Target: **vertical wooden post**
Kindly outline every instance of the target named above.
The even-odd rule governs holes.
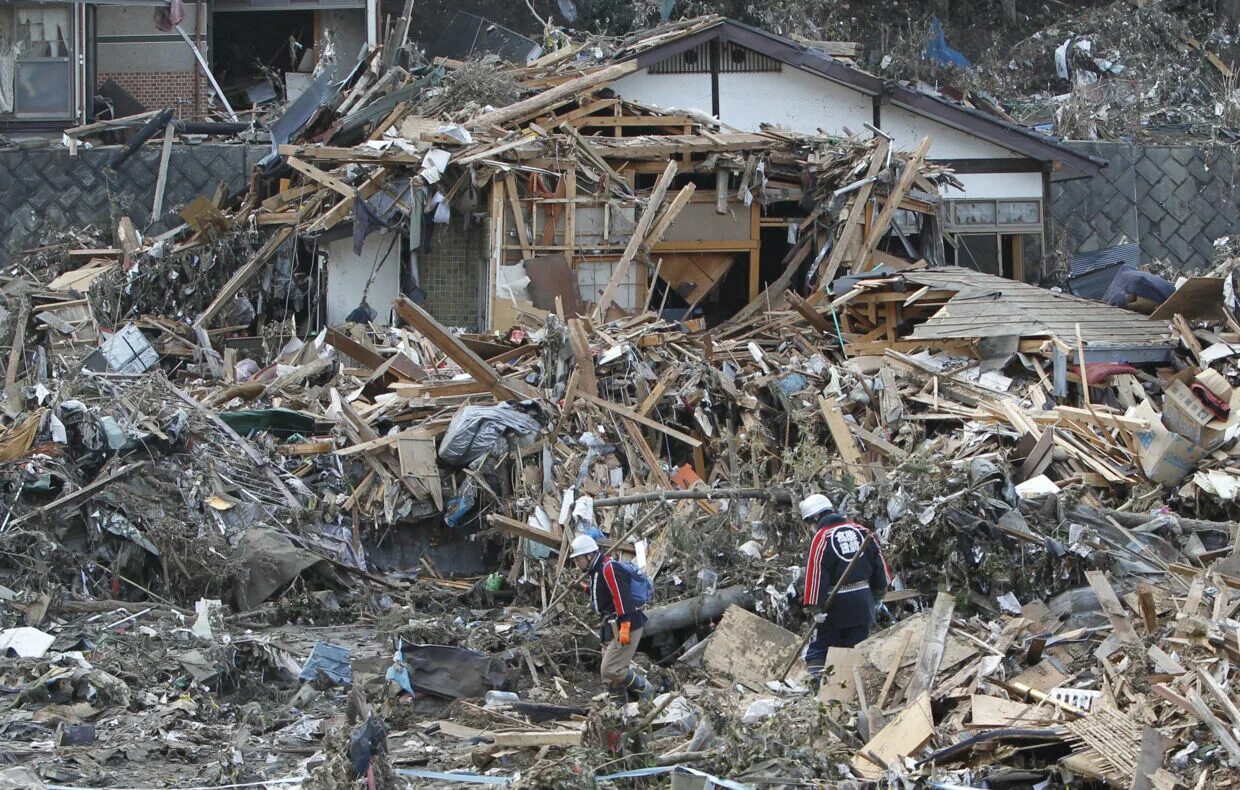
[[[497,175],[492,181],[491,203],[489,212],[491,224],[491,252],[488,263],[488,274],[486,282],[486,292],[482,301],[484,313],[481,324],[487,329],[493,329],[494,305],[497,298],[497,289],[498,267],[504,265],[504,183]]]
[[[576,219],[575,214],[577,191],[576,171],[574,167],[569,167],[564,174],[566,207],[564,239],[562,243],[565,248],[566,259],[570,267],[575,270],[575,249]]]
[[[760,292],[760,261],[761,235],[759,202],[755,201],[751,205],[750,240],[753,245],[749,254],[749,300],[751,301],[757,298]]]

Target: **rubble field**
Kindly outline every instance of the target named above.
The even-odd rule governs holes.
[[[495,63],[409,65],[395,44],[366,53],[351,72],[321,77],[270,126],[273,152],[244,195],[218,191],[181,208],[182,226],[144,235],[125,217],[113,228],[64,229],[0,275],[0,651],[0,788],[654,787],[1227,788],[1240,777],[1240,503],[1240,337],[1234,256],[1221,244],[1218,269],[1139,311],[944,265],[939,194],[957,184],[950,170],[925,161],[930,140],[900,152],[886,139],[735,131],[707,118],[620,101],[606,87],[633,69],[624,56],[701,29],[711,19],[681,21],[620,41],[569,41],[522,69]],[[327,323],[319,242],[332,230],[418,249],[434,226],[477,216],[493,257],[486,285],[490,332],[458,332],[426,310],[415,266],[400,293],[368,291],[345,322]],[[810,534],[795,505],[815,491],[875,531],[894,576],[871,636],[853,649],[832,649],[823,686],[812,691],[800,657],[813,616],[798,604]],[[615,706],[599,684],[599,630],[566,547],[581,533],[643,568],[655,589],[637,662],[659,690],[654,701]],[[778,220],[789,249],[763,289],[739,287],[715,248],[665,255],[655,249],[687,224],[725,223],[743,210]],[[574,272],[605,263],[597,288],[580,289]]]

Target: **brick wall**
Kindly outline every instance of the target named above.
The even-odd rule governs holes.
[[[99,86],[111,79],[132,95],[150,111],[174,106],[178,117],[201,117],[203,109],[201,104],[204,91],[211,89],[204,79],[200,81],[199,96],[196,102],[194,91],[194,72],[105,72],[98,75]]]
[[[448,225],[435,225],[431,238],[431,252],[420,255],[419,266],[421,286],[427,295],[425,309],[447,326],[477,329],[481,322],[482,292],[486,284],[488,225],[475,223],[465,230],[459,217],[455,216]]]

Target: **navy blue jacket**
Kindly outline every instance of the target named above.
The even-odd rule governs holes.
[[[811,542],[806,567],[803,603],[807,606],[822,606],[869,534],[869,530],[833,511],[829,511],[818,518],[818,529]],[[864,554],[853,566],[827,614],[826,629],[837,629],[873,623],[875,601],[881,598],[889,583],[889,575],[877,541],[871,541]]]
[[[617,622],[630,622],[632,629],[637,630],[646,624],[646,617],[633,601],[631,593],[631,574],[620,562],[600,553],[589,569],[589,582],[591,609],[603,615],[604,624],[601,630],[601,639],[605,643],[611,640],[611,629],[608,625],[613,619]]]

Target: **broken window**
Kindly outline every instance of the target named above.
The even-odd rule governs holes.
[[[17,5],[0,8],[0,112],[18,118],[63,118],[72,114],[72,16],[68,5]]]

